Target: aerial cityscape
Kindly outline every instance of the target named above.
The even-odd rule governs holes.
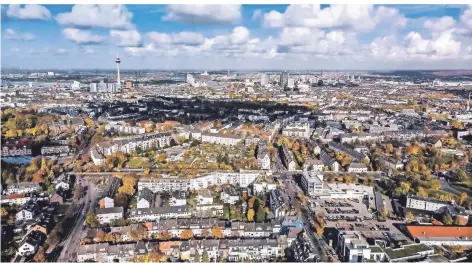
[[[12,5],[1,5],[1,187],[1,262],[416,262],[472,262],[472,126],[472,5],[75,5]]]

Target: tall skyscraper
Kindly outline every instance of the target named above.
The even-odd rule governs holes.
[[[285,88],[287,86],[288,82],[289,75],[288,72],[284,71],[285,72],[281,72],[280,79],[280,84],[279,82],[280,87]]]
[[[269,76],[267,74],[263,74],[261,77],[261,86],[265,86],[269,84]]]

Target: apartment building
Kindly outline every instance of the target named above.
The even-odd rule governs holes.
[[[107,124],[105,127],[105,131],[118,132],[123,133],[138,134],[142,134],[146,133],[145,128],[143,127],[135,126],[131,126],[115,124]]]
[[[5,191],[6,194],[23,194],[35,192],[39,191],[40,187],[39,184],[31,182],[22,182],[18,183],[14,183],[7,185],[7,189]]]
[[[235,135],[228,134],[210,133],[202,133],[202,134],[201,138],[202,142],[220,144],[225,145],[234,146],[243,141],[243,138],[239,136]]]
[[[124,211],[123,207],[111,207],[109,208],[102,208],[96,209],[96,214],[100,224],[108,224],[110,223],[114,220],[118,220],[124,217],[123,216]]]
[[[306,195],[312,196],[323,191],[323,174],[319,172],[315,171],[311,171],[309,172],[303,172],[301,179],[301,187],[304,191]]]

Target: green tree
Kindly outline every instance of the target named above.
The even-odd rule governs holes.
[[[202,262],[210,262],[209,256],[207,251],[204,251],[202,255]]]
[[[199,263],[200,263],[201,259],[200,260],[200,256],[197,249],[196,252],[196,253],[194,257],[194,262]]]
[[[458,169],[457,173],[458,179],[461,183],[462,182],[466,181],[467,177],[467,175],[465,171],[461,169]]]
[[[93,213],[90,209],[86,216],[86,223],[90,228],[94,228],[98,226],[100,224],[97,217],[95,213]]]
[[[443,220],[444,225],[451,225],[453,224],[453,220],[451,216],[445,216],[444,215]]]
[[[265,219],[266,214],[263,206],[261,205],[259,205],[256,213],[256,221],[259,222],[263,222]]]

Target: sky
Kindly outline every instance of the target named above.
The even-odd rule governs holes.
[[[44,69],[111,69],[115,67],[115,58],[119,54],[122,69],[205,70],[226,69],[245,70],[367,70],[422,69],[472,69],[472,5],[1,5],[1,66],[5,68]]]

